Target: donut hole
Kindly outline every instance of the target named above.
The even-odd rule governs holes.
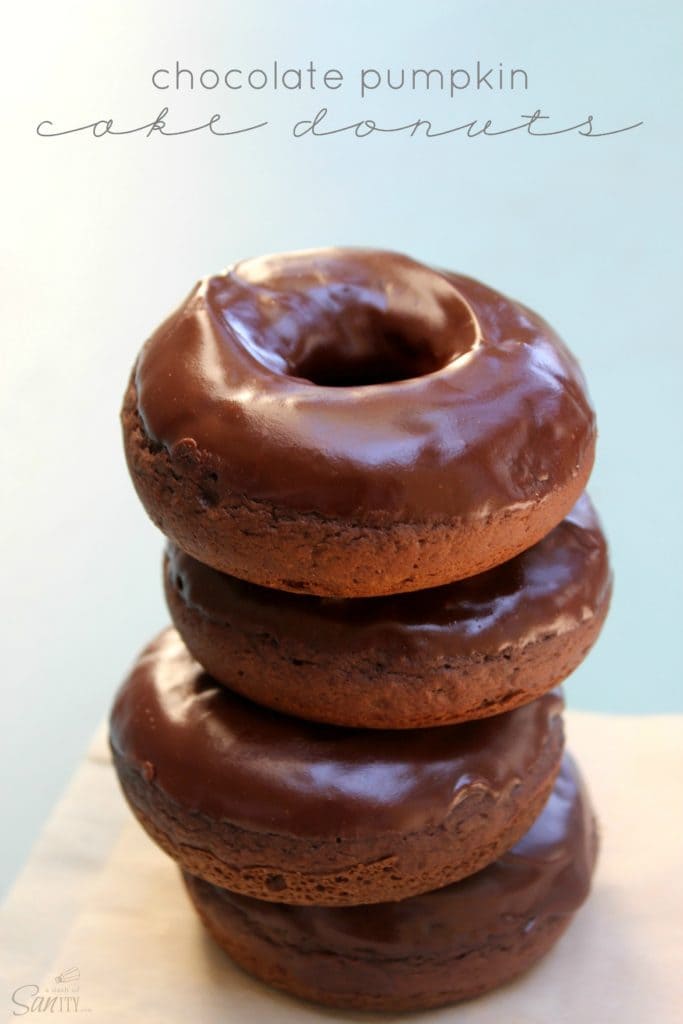
[[[321,386],[332,387],[354,387],[388,383],[421,377],[440,369],[449,361],[450,356],[444,358],[430,346],[428,339],[410,339],[396,332],[370,334],[366,332],[359,338],[346,338],[344,344],[331,343],[317,345],[296,364],[288,366],[288,374]]]
[[[320,386],[341,388],[384,384],[423,377],[440,370],[455,358],[472,349],[476,339],[476,328],[468,307],[451,291],[448,314],[434,302],[427,316],[428,296],[423,301],[423,308],[394,308],[390,302],[384,309],[369,303],[355,302],[356,296],[348,295],[346,304],[340,304],[334,317],[324,315],[314,327],[280,350],[287,374]]]
[[[479,336],[474,314],[450,277],[397,254],[335,249],[251,261],[239,265],[232,278],[238,298],[224,307],[224,314],[240,343],[263,365],[274,372],[320,386],[337,388],[369,386],[419,378],[432,374],[473,349]]]

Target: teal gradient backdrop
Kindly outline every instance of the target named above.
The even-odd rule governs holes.
[[[15,10],[5,40],[5,96],[16,96],[5,127],[3,243],[4,481],[3,576],[8,609],[3,619],[3,778],[21,766],[21,789],[7,794],[9,815],[17,824],[1,853],[4,880],[12,876],[136,651],[166,619],[160,584],[161,538],[147,522],[125,473],[117,422],[119,400],[135,352],[153,326],[199,277],[247,254],[336,243],[391,247],[480,277],[538,309],[556,326],[583,363],[600,421],[598,460],[590,489],[609,533],[617,581],[612,612],[597,648],[567,686],[568,701],[575,707],[631,712],[683,711],[678,658],[682,557],[680,258],[682,224],[680,131],[673,112],[680,99],[679,44],[683,20],[679,2],[500,0],[329,2],[322,0],[86,3],[44,0]],[[509,126],[540,107],[559,127],[582,121],[590,112],[605,129],[645,121],[639,129],[602,139],[565,135],[535,139],[518,132],[497,138],[409,138],[404,134],[292,139],[289,127],[325,104],[335,125],[370,118],[388,127],[426,116],[443,127],[478,118]],[[262,67],[277,59],[283,64],[340,68],[349,76],[343,89],[330,93],[206,90],[160,92],[151,85],[152,70],[179,62],[190,68]],[[464,90],[452,99],[437,92],[377,90],[361,101],[353,74],[360,68],[471,67],[478,59],[486,66],[524,67],[528,91]],[[34,125],[47,118],[63,129],[110,116],[123,128],[146,123],[166,104],[169,122],[189,127],[221,111],[226,125],[270,121],[268,130],[231,138],[211,138],[206,132],[177,138],[37,138]]]

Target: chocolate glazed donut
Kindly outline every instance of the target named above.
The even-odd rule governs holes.
[[[372,596],[429,588],[479,573],[533,545],[568,513],[585,486],[594,458],[595,422],[578,365],[551,328],[533,312],[473,279],[427,267],[396,253],[347,249],[329,249],[248,260],[202,282],[146,343],[133,370],[122,413],[127,458],[136,488],[151,518],[181,549],[214,568],[268,587],[327,596]]]
[[[536,545],[502,565],[471,578],[426,591],[391,596],[349,600],[297,595],[259,587],[211,569],[170,544],[165,557],[165,589],[171,616],[192,654],[214,678],[261,704],[308,719],[361,728],[424,728],[494,715],[527,702],[559,684],[577,667],[597,638],[609,606],[611,578],[606,542],[590,499],[584,494],[569,515]]]
[[[226,888],[262,899],[295,904],[349,905],[398,899],[437,888],[476,871],[503,853],[529,828],[550,794],[563,752],[562,699],[555,691],[506,714],[457,726],[399,732],[342,729],[291,718],[249,702],[212,680],[191,657],[175,630],[168,629],[146,648],[118,693],[112,712],[110,737],[116,771],[131,808],[155,841],[188,872]]]

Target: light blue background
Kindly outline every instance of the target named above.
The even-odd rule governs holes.
[[[5,35],[4,96],[18,96],[5,129],[3,173],[3,585],[3,820],[13,822],[0,851],[0,881],[10,881],[138,648],[167,620],[159,586],[161,539],[144,517],[125,472],[117,423],[119,402],[134,353],[157,321],[187,292],[196,278],[247,254],[336,243],[388,246],[480,277],[539,309],[561,332],[582,362],[599,415],[600,451],[590,488],[610,537],[616,577],[614,607],[598,646],[566,687],[574,707],[629,712],[682,711],[678,649],[681,600],[681,160],[679,127],[681,4],[624,0],[383,2],[126,2],[110,5],[42,0],[17,12]],[[396,136],[291,140],[286,127],[326,103],[338,123],[368,117],[393,126],[423,115],[444,126],[487,116],[508,125],[540,106],[563,126],[591,114],[607,128],[644,120],[642,129],[602,140],[571,136],[425,140]],[[227,95],[225,89],[176,97],[151,89],[150,72],[179,60],[193,68],[307,63],[342,68],[350,83],[339,93]],[[360,66],[470,66],[477,61],[525,67],[531,81],[527,94],[375,94],[361,103],[351,79]],[[199,123],[218,110],[237,125],[268,119],[269,131],[239,138],[37,139],[33,126],[46,117],[65,127],[111,116],[128,126],[149,121],[166,102],[179,123]]]

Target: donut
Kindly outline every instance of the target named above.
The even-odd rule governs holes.
[[[334,599],[280,592],[245,582],[204,565],[171,544],[165,554],[164,577],[167,601],[174,624],[193,655],[213,677],[258,703],[310,720],[355,727],[382,728],[424,728],[494,715],[522,704],[555,687],[578,666],[598,636],[609,606],[611,579],[606,542],[592,504],[584,494],[567,517],[542,540],[513,559],[482,574],[431,590],[376,598]]]
[[[130,807],[155,841],[186,870],[213,883],[257,898],[298,904],[347,905],[399,899],[448,884],[486,866],[524,834],[547,799],[560,766],[563,747],[562,698],[555,691],[506,714],[462,725],[404,732],[355,730],[302,721],[256,705],[218,684],[194,661],[174,629],[167,629],[143,653],[117,695],[112,712],[110,735],[115,768]]]
[[[376,596],[432,588],[485,571],[535,544],[567,515],[583,491],[593,463],[596,432],[594,416],[579,366],[552,329],[535,313],[477,281],[390,252],[333,248],[245,260],[219,275],[203,279],[144,345],[133,370],[122,411],[125,450],[134,485],[151,518],[179,548],[211,567],[250,582],[282,590],[332,597]]]
[[[597,854],[597,830],[590,802],[574,762],[566,755],[549,801],[534,824],[517,845],[479,873],[444,888],[398,902],[389,902],[367,907],[307,907],[270,903],[239,895],[187,874],[183,876],[191,899],[208,931],[240,966],[271,985],[302,998],[340,1008],[389,1011],[425,1009],[477,996],[506,982],[525,971],[550,949],[588,895]]]

